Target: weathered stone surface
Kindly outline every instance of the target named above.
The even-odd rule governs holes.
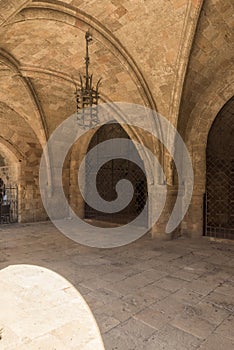
[[[86,313],[85,300],[93,314],[100,329],[106,350],[165,349],[173,350],[218,349],[223,346],[229,350],[233,348],[233,313],[234,303],[232,290],[233,278],[233,261],[234,245],[202,239],[193,240],[180,238],[176,241],[156,241],[147,236],[130,245],[113,250],[98,250],[79,245],[63,236],[50,223],[3,225],[0,232],[1,257],[0,262],[0,280],[1,298],[0,329],[3,328],[0,347],[6,350],[16,349],[24,350],[41,348],[50,350],[55,349],[99,349],[97,342],[101,339],[97,329],[92,327],[91,312],[88,317]],[[232,260],[232,265],[226,266],[226,259]]]
[[[38,185],[38,168],[42,150],[48,138],[58,125],[75,111],[76,107],[74,98],[75,82],[79,84],[79,73],[84,73],[84,55],[85,51],[84,32],[89,28],[94,39],[90,46],[91,68],[95,81],[102,76],[101,101],[122,101],[144,105],[156,109],[170,121],[184,137],[191,155],[195,174],[194,195],[188,212],[181,226],[170,235],[165,236],[165,227],[171,212],[177,195],[168,187],[168,198],[163,212],[158,223],[151,229],[152,236],[170,239],[183,235],[194,237],[203,235],[203,196],[205,189],[206,157],[206,143],[210,128],[218,112],[233,95],[233,1],[211,0],[132,1],[102,0],[95,1],[72,0],[54,1],[0,0],[0,80],[1,84],[0,97],[0,154],[9,166],[21,156],[27,162],[22,162],[19,181],[19,220],[24,221],[46,220],[47,216],[42,206]],[[64,168],[64,183],[65,193],[75,211],[82,217],[84,216],[84,204],[76,184],[76,175],[74,169],[80,162],[87,149],[88,137],[78,149],[73,148],[71,157]],[[171,157],[148,135],[138,132],[136,137],[156,153],[163,167],[168,185],[173,188],[176,181],[175,170],[171,168]],[[152,173],[150,183],[158,181],[157,174]],[[54,201],[58,200],[55,194]]]

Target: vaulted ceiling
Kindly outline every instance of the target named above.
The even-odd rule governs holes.
[[[194,141],[195,134],[199,136],[198,142],[206,142],[207,136],[211,125],[218,112],[223,106],[234,94],[234,2],[230,0],[223,1],[221,0],[209,0],[204,2],[198,23],[193,43],[183,90],[183,96],[181,102],[178,123],[178,128],[180,132],[186,138],[192,137]]]
[[[6,147],[10,144],[16,155],[20,151],[26,154],[27,145],[37,144],[37,148],[44,146],[49,136],[61,122],[75,111],[74,82],[79,83],[79,74],[84,72],[85,41],[84,34],[89,29],[94,38],[90,46],[91,70],[94,74],[94,82],[102,76],[101,97],[103,101],[123,101],[141,104],[156,109],[184,132],[190,125],[190,118],[194,108],[206,94],[214,80],[222,79],[228,75],[230,81],[230,65],[232,58],[232,51],[233,4],[232,0],[205,0],[202,8],[202,0],[88,0],[43,0],[39,1],[13,0],[0,0],[0,132],[0,143]],[[10,136],[14,131],[15,137]]]

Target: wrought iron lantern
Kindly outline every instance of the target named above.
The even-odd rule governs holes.
[[[85,61],[86,71],[85,76],[80,75],[80,88],[76,88],[76,93],[75,91],[76,99],[77,115],[77,119],[78,125],[84,129],[88,129],[97,126],[99,123],[98,113],[98,109],[99,91],[98,91],[101,79],[99,79],[95,87],[93,87],[93,75],[89,73],[89,66],[90,62],[89,55],[89,44],[91,40],[92,42],[92,37],[90,33],[86,32],[85,36],[86,42],[86,54]]]

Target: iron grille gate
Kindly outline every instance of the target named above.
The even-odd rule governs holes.
[[[6,196],[5,198],[4,196],[0,204],[0,222],[1,224],[6,223],[13,223],[18,221],[18,188],[16,185],[12,186],[8,185],[4,187],[4,191]]]
[[[127,207],[119,212],[111,214],[98,211],[87,204],[85,204],[85,218],[120,224],[125,224],[132,221],[134,219],[139,215],[145,206],[147,201],[147,181],[144,173],[141,168],[129,160],[123,159],[114,159],[105,163],[100,169],[97,175],[96,182],[97,190],[102,198],[107,201],[113,201],[116,197],[115,187],[118,181],[123,178],[128,180],[132,183],[134,190],[133,198]],[[94,147],[99,143],[116,138],[130,138],[124,130],[119,124],[115,123],[107,124],[98,129],[98,130],[91,140],[88,151]],[[89,191],[89,182],[91,181],[93,164],[89,164],[86,161],[86,191]],[[105,158],[105,155],[97,153],[97,158]],[[147,214],[143,221],[143,225],[147,226]],[[142,161],[141,162],[144,169]],[[89,193],[89,198],[91,198]]]
[[[226,160],[219,159],[209,156],[207,160],[207,186],[204,203],[205,213],[205,226],[204,230],[205,235],[220,238],[234,239],[234,159]]]

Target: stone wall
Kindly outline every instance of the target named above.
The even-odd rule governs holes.
[[[213,121],[221,108],[233,96],[233,2],[229,0],[173,0],[169,1],[141,0],[99,0],[95,1],[71,0],[58,1],[54,0],[33,1],[19,0],[0,0],[0,80],[1,84],[0,99],[0,154],[4,154],[5,164],[9,165],[14,161],[21,163],[20,180],[20,221],[44,220],[46,216],[41,202],[38,184],[38,172],[42,150],[53,131],[76,110],[74,95],[75,85],[79,85],[79,73],[84,74],[84,62],[85,46],[84,33],[89,29],[94,39],[90,46],[90,68],[95,83],[102,76],[101,95],[101,102],[116,101],[134,103],[149,107],[156,110],[168,119],[178,130],[184,138],[191,156],[195,174],[194,195],[187,215],[178,231],[188,235],[201,235],[203,223],[203,197],[205,189],[206,157],[206,144],[209,131]],[[158,157],[164,169],[168,192],[167,202],[159,223],[152,230],[154,236],[160,235],[165,231],[165,227],[177,195],[176,174],[172,166],[172,156],[156,141],[148,135],[128,130],[130,137],[135,137],[152,150]],[[82,141],[82,147],[75,146],[69,154],[64,166],[63,179],[66,194],[72,206],[82,215],[82,205],[79,193],[76,188],[76,178],[75,171],[86,151],[89,139]],[[150,176],[150,184],[163,182],[153,170]],[[157,127],[152,122],[152,129]]]

